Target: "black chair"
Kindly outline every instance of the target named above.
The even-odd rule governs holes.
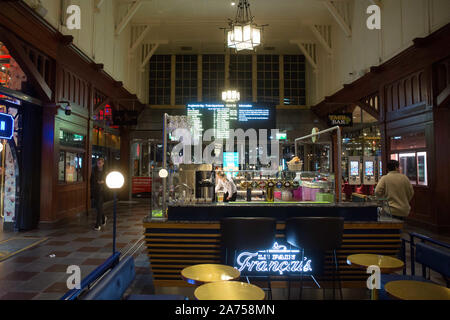
[[[222,262],[227,265],[234,266],[237,252],[245,250],[248,251],[257,251],[271,248],[275,242],[276,228],[276,219],[263,217],[233,217],[221,219],[221,244],[223,251]],[[270,275],[268,278],[268,285],[269,299],[272,298]]]
[[[336,250],[341,248],[344,225],[344,219],[337,217],[298,217],[296,218],[291,218],[286,220],[285,234],[287,243],[302,250],[302,260],[304,255],[304,251],[309,250],[321,252],[333,251],[333,261],[335,265],[333,269],[333,300],[335,297],[335,279],[338,278],[339,288],[341,299],[343,299],[342,289],[339,271],[339,266],[336,255]],[[303,274],[300,275],[300,297],[301,299],[303,288]],[[291,284],[288,278],[288,294],[290,299],[290,290]],[[323,288],[323,294],[325,299],[325,288]],[[314,277],[312,276],[313,280],[318,284]]]

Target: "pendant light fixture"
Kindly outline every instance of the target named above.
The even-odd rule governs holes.
[[[256,47],[261,45],[262,34],[263,28],[258,26],[253,21],[253,17],[251,13],[249,1],[247,0],[239,0],[235,20],[230,19],[229,28],[226,28],[226,38],[227,47],[234,49],[237,51],[246,50],[255,50]]]

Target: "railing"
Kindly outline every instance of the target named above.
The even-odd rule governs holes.
[[[116,265],[122,260],[129,256],[134,255],[142,246],[145,242],[145,237],[143,236],[134,243],[122,253],[120,252],[116,252],[111,256],[102,264],[94,270],[86,277],[82,281],[79,289],[73,289],[66,293],[60,300],[76,300],[87,291],[93,287]]]
[[[411,272],[412,276],[415,276],[415,239],[419,240],[423,243],[427,242],[436,245],[440,246],[447,249],[450,249],[450,244],[440,241],[436,240],[424,235],[413,232],[409,234],[410,239],[408,240],[402,238],[402,245],[401,249],[402,259],[405,263],[405,267],[403,270],[403,275],[406,275],[406,243],[410,243],[410,254]],[[422,276],[426,279],[426,266],[422,265]]]
[[[84,292],[89,289],[101,278],[111,269],[119,262],[120,256],[120,252],[116,252],[105,261],[105,262],[95,269],[86,277],[81,281],[80,289],[73,289],[66,293],[60,300],[75,300]]]

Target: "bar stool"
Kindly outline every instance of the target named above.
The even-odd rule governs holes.
[[[236,259],[236,253],[243,250],[254,251],[268,249],[272,247],[275,240],[276,230],[276,219],[263,217],[233,217],[229,218],[225,218],[221,220],[221,245],[224,250],[222,258],[222,263],[233,266]],[[267,276],[268,280],[268,285],[269,299],[272,299],[270,276]],[[249,277],[247,276],[247,281],[249,284]],[[251,276],[250,278],[255,278],[258,276]]]
[[[335,297],[335,278],[338,277],[339,288],[341,299],[343,299],[341,281],[339,273],[339,265],[337,260],[336,251],[341,247],[344,224],[344,219],[337,217],[294,217],[286,220],[285,234],[287,243],[302,250],[302,261],[303,259],[305,249],[324,252],[327,251],[333,251],[333,261],[335,264],[335,268],[333,268],[333,300]],[[300,298],[301,298],[303,289],[303,274],[301,274]],[[290,299],[290,282],[288,278],[288,296]],[[325,299],[325,288],[323,288],[323,294]],[[318,284],[314,277],[312,276],[314,281]]]

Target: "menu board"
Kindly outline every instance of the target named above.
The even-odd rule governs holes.
[[[192,117],[194,129],[194,141],[198,141],[199,135],[207,129],[215,129],[215,139],[228,139],[229,129],[240,129],[247,130],[251,128],[256,130],[261,129],[276,129],[275,111],[274,107],[244,103],[240,104],[219,104],[199,103],[187,104],[187,115]]]

